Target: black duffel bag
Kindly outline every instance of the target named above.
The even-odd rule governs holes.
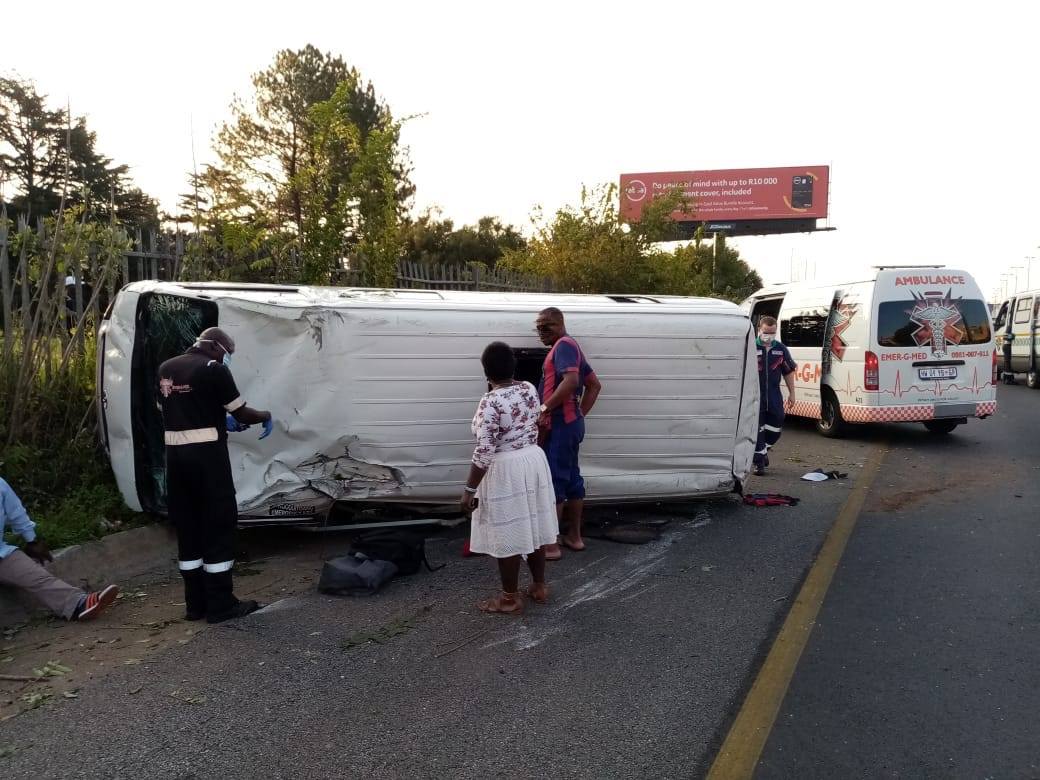
[[[322,569],[317,589],[323,593],[338,595],[374,595],[398,573],[398,567],[390,561],[370,558],[360,554],[353,553],[326,561]]]
[[[425,550],[425,539],[421,534],[403,530],[376,530],[361,535],[351,543],[350,552],[374,560],[387,561],[395,565],[397,572],[395,576],[405,576],[415,574],[424,564],[430,572],[445,566],[432,567],[428,561]]]

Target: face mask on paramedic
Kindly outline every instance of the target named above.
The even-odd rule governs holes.
[[[771,333],[759,332],[759,340],[764,344],[771,344],[775,337],[775,333]]]
[[[231,363],[231,354],[224,345],[217,341],[210,339],[198,339],[195,343],[209,343],[214,344],[221,348],[224,352],[222,359],[223,366],[230,367]]]

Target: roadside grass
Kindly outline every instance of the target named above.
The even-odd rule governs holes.
[[[21,391],[22,404],[14,408],[15,360],[9,361],[0,372],[0,477],[7,481],[24,504],[40,535],[52,549],[96,539],[113,532],[149,522],[148,516],[132,512],[124,504],[107,461],[96,436],[94,350],[93,338],[84,344],[84,354],[55,370],[37,372],[32,376],[30,389]],[[61,349],[61,343],[54,343],[53,352]]]
[[[69,443],[59,454],[51,450],[12,445],[0,451],[0,474],[18,494],[30,516],[37,524],[37,532],[52,549],[97,539],[107,534],[144,524],[150,521],[149,516],[133,512],[125,506],[109,467],[93,442],[80,439]]]

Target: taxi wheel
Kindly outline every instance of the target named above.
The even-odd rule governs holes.
[[[1026,382],[1028,387],[1032,389],[1040,389],[1040,372],[1034,371],[1027,372]]]
[[[816,429],[822,435],[829,438],[840,438],[844,432],[844,422],[841,415],[839,402],[833,393],[824,391],[821,401],[821,417],[816,422]]]
[[[931,420],[923,423],[926,428],[930,433],[938,435],[945,435],[951,433],[959,424],[959,422],[950,420]]]

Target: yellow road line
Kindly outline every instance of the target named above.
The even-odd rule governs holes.
[[[878,445],[870,455],[848,498],[842,507],[765,660],[707,776],[709,780],[739,780],[752,777],[802,653],[811,634],[816,618],[860,513],[868,491],[880,468],[886,450]]]

